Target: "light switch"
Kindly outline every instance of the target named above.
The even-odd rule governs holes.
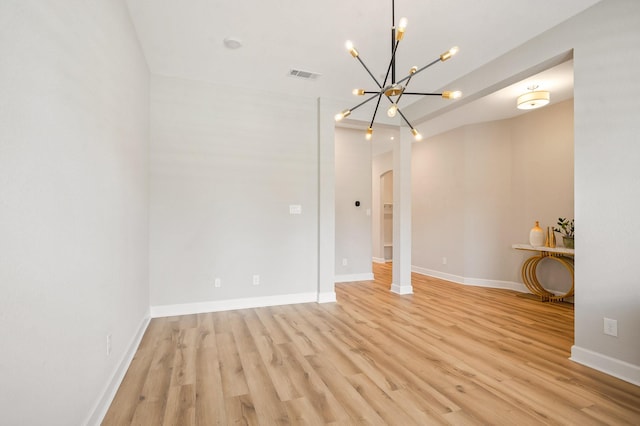
[[[289,207],[289,211],[291,215],[299,215],[302,213],[302,209],[301,205],[290,205]]]

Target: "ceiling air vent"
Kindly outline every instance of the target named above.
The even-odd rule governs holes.
[[[320,77],[320,75],[321,74],[308,71],[301,70],[295,69],[291,69],[289,72],[289,76],[298,78],[314,80]]]

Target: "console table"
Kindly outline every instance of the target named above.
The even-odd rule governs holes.
[[[524,262],[522,268],[522,280],[526,287],[535,295],[539,296],[542,301],[561,301],[574,295],[574,265],[573,258],[576,250],[562,247],[557,247],[553,248],[547,247],[535,247],[528,244],[513,244],[512,248],[519,250],[538,252]],[[561,263],[570,272],[572,281],[571,287],[567,293],[561,295],[557,295],[547,290],[539,281],[536,274],[537,265],[544,259],[549,259]]]

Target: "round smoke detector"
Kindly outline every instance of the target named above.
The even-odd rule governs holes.
[[[232,37],[228,37],[223,40],[223,43],[226,48],[234,50],[239,48],[242,47],[242,43],[239,39]]]

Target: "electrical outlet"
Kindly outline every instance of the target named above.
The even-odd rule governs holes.
[[[219,278],[215,278],[214,283],[214,287],[216,288],[220,288],[221,286],[221,279]]]
[[[110,356],[112,351],[112,335],[110,332],[107,336],[106,345],[106,352],[107,356]]]
[[[604,320],[604,328],[603,330],[604,334],[616,337],[618,336],[617,321],[618,320],[607,318],[606,317],[602,320]]]
[[[447,264],[447,259],[446,257],[442,257],[442,264],[445,265]]]
[[[253,284],[254,286],[258,286],[260,283],[260,276],[258,275],[253,275]]]
[[[347,258],[343,258],[342,261],[342,266],[347,266],[348,264],[348,260]]]

